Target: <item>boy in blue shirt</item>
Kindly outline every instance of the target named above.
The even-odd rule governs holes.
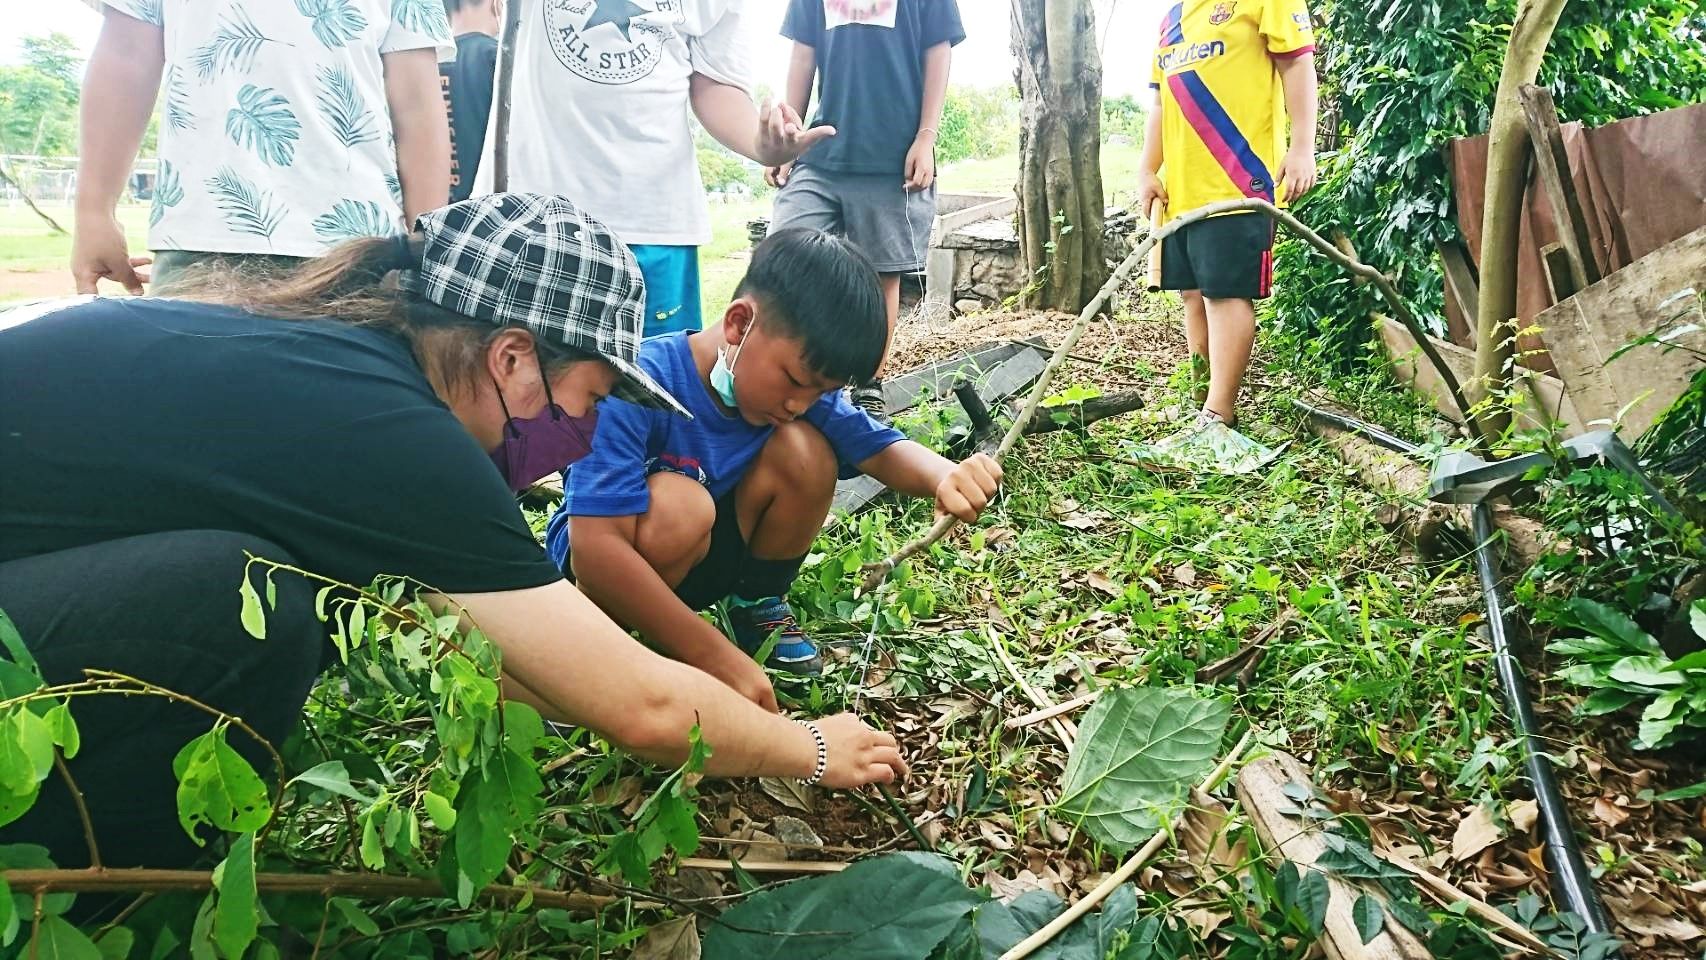
[[[644,340],[638,364],[693,413],[693,420],[655,416],[647,409],[612,398],[601,404],[596,444],[564,476],[564,500],[547,527],[547,548],[553,560],[612,618],[636,630],[666,654],[706,671],[762,706],[777,709],[769,679],[751,655],[773,634],[779,634],[770,663],[808,676],[821,671],[821,657],[783,599],[830,508],[841,462],[905,494],[935,497],[937,511],[974,521],[998,489],[1002,469],[982,453],[957,465],[872,419],[848,401],[841,388],[872,378],[884,353],[888,324],[874,268],[845,240],[813,229],[778,230],[760,244],[719,325]],[[696,613],[728,597],[734,644]]]

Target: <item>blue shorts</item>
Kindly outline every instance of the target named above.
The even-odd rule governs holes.
[[[685,330],[696,331],[703,327],[702,317],[698,250],[697,246],[631,244],[630,249],[634,254],[643,275],[646,287],[645,321],[642,336],[649,337]]]

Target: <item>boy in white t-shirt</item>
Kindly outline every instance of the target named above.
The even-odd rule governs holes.
[[[835,132],[831,126],[806,131],[797,113],[785,104],[758,108],[750,96],[751,53],[740,0],[551,0],[522,18],[516,52],[506,190],[563,195],[609,226],[631,246],[648,285],[645,336],[702,328],[697,248],[711,239],[710,222],[689,122],[689,110],[715,139],[764,166],[787,162]],[[489,129],[474,192],[492,190],[495,136]]]
[[[104,25],[87,69],[81,97],[80,156],[72,271],[79,292],[92,293],[103,276],[140,295],[144,278],[133,270],[149,260],[130,257],[114,212],[163,83],[158,160],[150,223],[154,293],[168,288],[174,274],[199,261],[220,258],[258,275],[284,270],[347,239],[399,234],[416,216],[447,203],[451,146],[437,68],[438,50],[452,51],[442,0],[344,0],[336,5],[264,0],[103,0]]]

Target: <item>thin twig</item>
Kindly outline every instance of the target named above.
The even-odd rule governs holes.
[[[788,873],[807,874],[840,872],[851,866],[851,862],[833,861],[788,861],[739,861],[740,868],[752,872]],[[688,857],[680,859],[678,867],[725,872],[733,870],[732,861],[713,858]]]
[[[92,822],[82,793],[66,766],[62,753],[57,748],[54,753],[54,764],[70,794],[81,823],[88,852],[89,866],[98,869],[102,867],[100,856]]]
[[[1132,876],[1164,843],[1181,828],[1185,816],[1182,812],[1174,821],[1170,829],[1159,830],[1137,851],[1087,895],[1040,929],[1001,955],[1000,960],[1018,960],[1031,954],[1092,909]],[[1199,784],[1198,789],[1205,793],[1213,789],[1230,771],[1252,739],[1253,730],[1247,731],[1216,768]]]
[[[891,810],[901,821],[907,831],[918,845],[927,852],[935,852],[935,847],[922,833],[918,826],[885,785],[876,784],[876,789],[887,803]]]
[[[1357,276],[1372,280],[1427,356],[1457,402],[1465,403],[1459,382],[1431,342],[1425,330],[1399,298],[1391,281],[1377,269],[1345,254],[1287,212],[1260,198],[1246,198],[1213,203],[1184,214],[1155,230],[1127,256],[1081,312],[1064,339],[1057,346],[993,456],[997,462],[1002,462],[1036,413],[1057,372],[1105,302],[1158,242],[1187,225],[1214,216],[1241,211],[1262,212],[1286,225],[1290,231]],[[888,578],[897,565],[930,548],[960,521],[951,514],[944,514],[921,537],[902,546],[885,559],[864,565],[860,595],[870,595]]]
[[[1094,701],[1102,691],[1098,689],[1064,702],[1019,716],[1007,719],[1003,724],[1006,729],[1019,729],[1069,713]]]
[[[991,629],[986,634],[992,654],[1014,679],[1020,688],[1036,707],[1046,710],[1055,706],[1053,702],[1031,685],[1005,651],[1001,641]],[[1049,717],[1049,723],[1066,749],[1070,751],[1074,745],[1077,731],[1075,724],[1058,716]]]

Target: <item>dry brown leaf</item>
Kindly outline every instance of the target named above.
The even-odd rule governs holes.
[[[652,926],[636,945],[629,960],[701,960],[701,947],[699,935],[692,915]]]
[[[1175,567],[1172,572],[1173,579],[1183,586],[1189,587],[1195,583],[1197,574],[1191,563],[1185,562]]]
[[[1105,575],[1097,571],[1090,571],[1087,576],[1087,581],[1090,587],[1111,597],[1119,597],[1123,592],[1123,588]]]
[[[1238,871],[1243,859],[1242,842],[1237,850],[1228,845],[1228,812],[1226,806],[1217,799],[1199,790],[1193,790],[1191,803],[1184,816],[1181,826],[1181,845],[1188,859],[1197,869],[1199,876],[1205,880],[1217,881]]]
[[[1617,918],[1620,924],[1633,933],[1642,936],[1662,937],[1685,943],[1691,943],[1706,936],[1706,930],[1688,920],[1645,913],[1634,913],[1629,915],[1618,914]]]
[[[1615,827],[1620,826],[1629,819],[1630,814],[1610,800],[1602,796],[1595,799],[1593,806],[1593,813],[1596,818],[1609,825]]]
[[[1537,822],[1538,814],[1538,806],[1536,800],[1527,799],[1514,802],[1507,809],[1507,814],[1515,830],[1525,834],[1531,832]]]
[[[1002,851],[1011,850],[1015,845],[1013,840],[988,820],[979,820],[978,825],[981,835],[994,849]]]
[[[1451,846],[1451,859],[1462,861],[1479,854],[1483,850],[1502,839],[1503,833],[1494,821],[1491,811],[1486,805],[1477,804],[1460,821],[1454,833]]]
[[[815,812],[817,805],[817,791],[793,778],[762,777],[758,781],[761,790],[770,797],[788,808],[805,812]]]
[[[745,862],[780,862],[789,859],[787,846],[778,842],[776,837],[764,831],[754,830],[749,838],[753,843],[733,845],[731,858]]]
[[[593,790],[589,798],[594,805],[610,808],[620,808],[639,796],[644,791],[644,780],[637,776],[629,776],[601,785]]]

